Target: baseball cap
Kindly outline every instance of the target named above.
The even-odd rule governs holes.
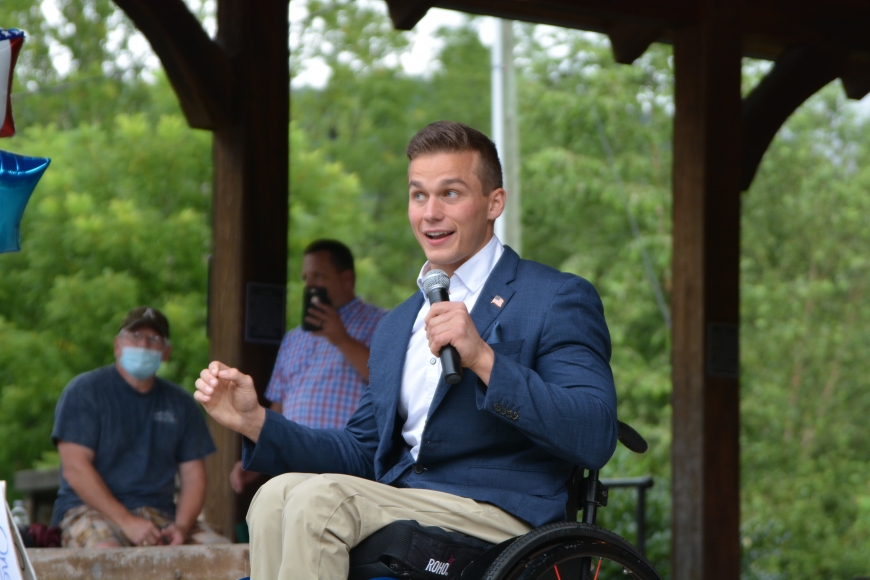
[[[138,327],[143,326],[149,326],[158,332],[165,338],[169,339],[169,323],[165,316],[158,310],[154,308],[146,306],[140,306],[129,311],[121,325],[120,330],[133,330]]]

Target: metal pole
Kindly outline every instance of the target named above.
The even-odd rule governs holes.
[[[637,489],[638,493],[637,516],[637,547],[641,555],[645,556],[645,539],[646,535],[645,506],[645,498],[647,487],[643,486],[638,486]]]
[[[641,476],[643,477],[623,478],[602,478],[600,483],[608,488],[636,487],[638,495],[636,514],[637,538],[636,545],[641,554],[645,556],[646,523],[645,506],[646,491],[653,486],[654,482],[652,476]]]
[[[518,145],[518,126],[515,70],[513,64],[514,38],[511,20],[493,19],[495,24],[495,38],[492,49],[492,135],[502,161],[504,177],[504,187],[508,194],[505,211],[495,224],[495,234],[504,242],[520,254],[522,249],[520,188],[520,167]]]

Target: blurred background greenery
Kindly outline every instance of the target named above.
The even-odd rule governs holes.
[[[18,153],[51,157],[52,163],[31,199],[22,223],[23,251],[0,257],[0,478],[10,480],[14,471],[57,462],[49,438],[56,398],[72,376],[112,361],[111,341],[126,309],[145,303],[164,309],[172,324],[173,357],[160,374],[189,388],[207,359],[206,306],[212,184],[210,134],[188,128],[164,75],[131,48],[132,26],[108,0],[56,0],[58,14],[47,20],[37,0],[4,0],[0,8],[0,26],[26,29],[28,36],[18,64],[12,103],[19,132],[0,146]],[[743,197],[741,308],[742,571],[746,579],[848,578],[870,572],[870,440],[864,432],[870,404],[865,353],[870,352],[870,218],[870,125],[836,83],[812,98],[789,119],[767,153],[752,188]],[[651,452],[639,457],[619,449],[604,476],[654,475],[648,502],[648,554],[664,577],[669,577],[670,505],[670,333],[645,274],[642,252],[647,252],[667,299],[670,287],[673,66],[670,46],[655,45],[632,66],[615,65],[604,36],[516,23],[524,242],[522,255],[589,278],[602,295],[613,340],[613,362],[622,416],[651,441]],[[400,64],[414,36],[392,30],[381,3],[337,0],[298,0],[311,16],[295,20],[294,77],[314,61],[330,70],[324,86],[293,86],[291,112],[288,328],[298,323],[300,251],[310,240],[327,235],[347,241],[358,258],[358,290],[365,299],[390,308],[410,294],[423,257],[407,225],[404,146],[416,129],[444,117],[490,130],[490,58],[474,18],[437,31],[437,57],[425,74],[409,75]],[[616,490],[602,522],[634,541],[634,492]],[[745,61],[745,90],[757,82],[767,65]],[[636,216],[641,236],[633,235],[626,215]],[[68,55],[69,67],[56,67],[58,52]],[[607,159],[605,140],[613,150],[613,164]],[[208,6],[194,5],[206,21]]]

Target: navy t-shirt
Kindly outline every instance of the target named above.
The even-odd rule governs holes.
[[[180,387],[158,377],[147,395],[136,391],[123,378],[113,364],[77,376],[65,388],[57,404],[52,439],[55,445],[60,441],[78,443],[95,451],[94,466],[116,498],[129,510],[145,506],[154,507],[174,516],[175,477],[180,463],[203,458],[215,450],[202,413],[192,396]],[[62,476],[61,483],[51,522],[56,525],[67,511],[84,504]]]

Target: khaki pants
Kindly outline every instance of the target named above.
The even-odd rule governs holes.
[[[417,520],[421,525],[438,526],[496,543],[530,531],[531,525],[492,505],[436,491],[416,489],[396,488],[352,476],[333,474],[286,474],[272,479],[259,489],[247,514],[251,543],[251,579],[256,580],[300,580],[304,579],[343,580],[347,578],[349,567],[349,550],[376,531],[396,520]]]

